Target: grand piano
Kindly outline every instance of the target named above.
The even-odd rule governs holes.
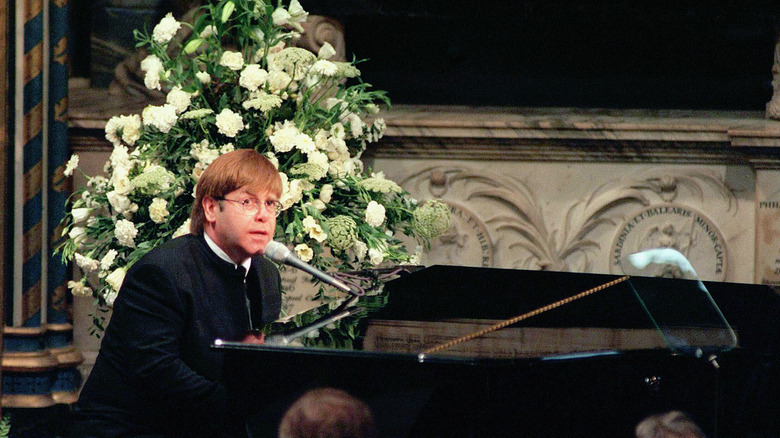
[[[349,348],[322,348],[283,343],[259,345],[219,341],[213,347],[225,353],[231,385],[250,386],[264,405],[251,422],[256,436],[273,436],[284,409],[306,389],[322,386],[339,387],[366,401],[373,410],[382,437],[633,437],[634,426],[645,416],[674,409],[686,411],[710,437],[779,437],[780,429],[780,295],[770,286],[679,279],[444,266],[432,266],[385,283],[383,293],[388,302],[379,310],[358,316],[358,340]],[[464,341],[476,332],[485,333]]]

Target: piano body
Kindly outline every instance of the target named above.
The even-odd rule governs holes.
[[[704,282],[709,295],[695,292],[697,281],[632,277],[626,281],[614,275],[435,266],[399,277],[385,284],[386,306],[359,319],[360,339],[352,349],[331,349],[283,345],[255,345],[227,342],[214,343],[225,354],[234,385],[250,385],[264,405],[252,422],[258,436],[273,436],[283,411],[300,394],[311,387],[328,386],[341,388],[366,401],[373,410],[382,437],[632,437],[634,425],[647,415],[675,409],[687,412],[712,437],[778,437],[780,432],[780,297],[770,286]],[[422,351],[613,281],[617,284],[474,339],[420,356]],[[737,345],[729,345],[729,334],[736,333]],[[701,316],[714,310],[715,322]],[[731,326],[719,324],[720,314]],[[259,376],[248,383],[246,375]],[[718,305],[708,309],[708,299]]]

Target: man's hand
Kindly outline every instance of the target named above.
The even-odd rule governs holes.
[[[240,341],[244,343],[255,344],[264,344],[264,333],[257,331],[251,331]]]

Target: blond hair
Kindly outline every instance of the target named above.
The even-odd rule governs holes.
[[[250,149],[238,149],[220,156],[211,163],[202,174],[196,186],[196,197],[193,203],[190,216],[190,233],[202,236],[205,223],[205,216],[203,208],[203,201],[205,197],[220,198],[233,191],[245,186],[257,191],[268,191],[280,197],[282,189],[282,183],[279,173],[271,162],[257,151]]]

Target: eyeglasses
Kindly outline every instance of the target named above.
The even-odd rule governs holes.
[[[215,200],[233,202],[238,204],[246,215],[256,215],[262,206],[267,211],[273,213],[276,217],[282,212],[282,204],[277,200],[271,200],[261,201],[255,198],[248,198],[241,200],[234,200],[221,197],[213,197]]]

